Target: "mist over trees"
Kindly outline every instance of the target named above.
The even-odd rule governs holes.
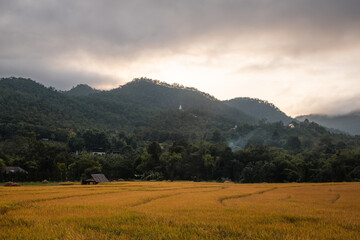
[[[355,135],[359,135],[360,133],[360,111],[355,111],[347,114],[337,115],[334,116],[315,114],[295,117],[300,121],[305,121],[303,120],[307,119],[311,121],[314,121],[330,129],[330,131],[337,132],[341,131],[350,134]]]

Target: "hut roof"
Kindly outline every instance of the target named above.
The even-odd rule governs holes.
[[[104,182],[109,182],[109,181],[105,176],[104,174],[91,174],[91,176],[97,183]]]
[[[7,166],[9,167],[5,167],[4,170],[6,174],[12,173],[16,173],[21,172],[19,173],[24,173],[28,174],[28,172],[20,167],[12,166]]]

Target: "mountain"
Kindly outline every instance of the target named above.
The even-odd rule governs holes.
[[[242,123],[252,123],[257,120],[241,111],[227,105],[208,94],[200,91],[194,88],[189,88],[181,86],[177,84],[171,85],[165,83],[144,78],[140,79],[137,79],[119,88],[110,91],[103,94],[99,94],[93,97],[99,100],[107,98],[107,101],[117,99],[115,100],[125,102],[128,104],[139,105],[147,109],[158,110],[177,110],[181,107],[183,111],[202,111],[211,113],[226,118],[230,118]]]
[[[133,134],[140,141],[155,141],[162,142],[180,140],[232,141],[233,149],[244,147],[247,143],[260,144],[266,144],[271,146],[286,147],[288,138],[294,135],[299,137],[304,146],[311,146],[321,138],[330,134],[325,129],[316,124],[292,122],[292,127],[287,124],[290,119],[273,105],[257,99],[235,99],[223,102],[206,93],[193,88],[184,87],[176,84],[172,85],[144,78],[134,80],[118,88],[107,91],[98,91],[88,94],[82,94],[72,95],[67,92],[58,91],[51,87],[48,88],[30,79],[16,78],[2,78],[0,82],[0,141],[16,136],[31,136],[35,134],[38,139],[45,138],[65,142],[75,133],[82,134],[89,130],[106,132],[113,135],[123,132],[127,134]],[[258,121],[263,118],[267,118],[270,122]],[[88,86],[79,87],[89,90]],[[338,136],[338,140],[345,138]]]
[[[237,98],[225,101],[224,103],[239,110],[240,110],[248,115],[258,119],[265,119],[269,122],[277,122],[281,121],[285,124],[287,124],[294,120],[288,116],[273,104],[263,100],[251,98],[244,97],[242,98]]]
[[[296,117],[296,119],[302,121],[306,119],[313,121],[328,128],[337,129],[344,132],[354,135],[360,135],[360,111],[356,111],[348,114],[332,116],[316,114],[306,115]]]
[[[165,130],[176,135],[188,135],[195,131],[200,135],[217,130],[226,131],[236,125],[257,122],[254,118],[238,110],[227,105],[207,94],[192,88],[187,88],[177,85],[170,85],[147,79],[137,79],[121,87],[108,91],[97,91],[87,86],[80,85],[67,92],[56,91],[53,87],[48,88],[30,79],[16,78],[2,78],[0,82],[0,134],[5,137],[18,134],[22,135],[26,132],[35,132],[41,136],[46,137],[53,134],[58,138],[65,135],[72,130],[76,131],[90,129],[98,129],[116,131],[125,131],[130,132],[134,130],[144,132],[143,134],[163,133]],[[183,110],[178,110],[181,104]]]
[[[65,91],[64,93],[71,96],[88,96],[88,95],[100,92],[100,90],[95,89],[85,84],[80,84],[75,87],[74,87],[68,91]]]

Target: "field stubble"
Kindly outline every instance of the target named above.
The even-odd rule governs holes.
[[[69,186],[28,186],[13,188],[0,187],[0,239],[303,239],[360,239],[360,183],[294,184],[253,184],[170,182],[122,182],[92,186],[73,185]]]

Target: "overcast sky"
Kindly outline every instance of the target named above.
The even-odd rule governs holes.
[[[360,0],[177,0],[131,0],[127,1],[57,0],[0,0],[0,77],[17,76],[31,78],[45,85],[64,90],[83,82],[99,89],[110,89],[126,83],[137,77],[147,77],[170,83],[178,83],[207,92],[222,100],[238,97],[256,97],[273,103],[291,116],[312,113],[343,113],[360,109]]]

